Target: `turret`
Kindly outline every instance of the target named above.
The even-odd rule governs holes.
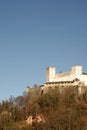
[[[50,82],[54,81],[56,69],[53,67],[48,67],[46,70],[46,82]]]
[[[73,67],[72,68],[72,73],[76,76],[78,76],[82,74],[82,66],[75,66]]]

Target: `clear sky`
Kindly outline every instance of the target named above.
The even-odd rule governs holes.
[[[40,85],[44,83],[46,78],[46,68],[49,66],[53,66],[57,68],[57,72],[64,71],[69,71],[72,66],[77,65],[83,65],[83,71],[87,72],[87,57],[86,59],[87,53],[87,0],[0,0],[0,101],[7,99],[11,96],[15,97],[23,94],[27,86],[32,86],[35,84]]]

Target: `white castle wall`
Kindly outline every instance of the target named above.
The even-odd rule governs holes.
[[[70,72],[68,72],[56,74],[56,69],[53,67],[48,67],[46,71],[46,82],[53,82],[66,81],[72,81],[77,78],[81,81],[85,83],[86,86],[87,84],[87,74],[83,74],[82,71],[82,66],[76,66],[72,67]]]

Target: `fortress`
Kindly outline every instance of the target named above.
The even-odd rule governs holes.
[[[39,90],[40,90],[41,95],[42,93],[46,93],[46,92],[50,90],[48,89],[52,89],[56,88],[59,89],[60,92],[65,89],[65,88],[70,87],[72,86],[77,88],[77,90],[79,93],[80,94],[84,92],[87,88],[87,73],[83,73],[82,70],[82,66],[74,66],[70,69],[72,70],[68,72],[58,73],[56,73],[56,68],[54,67],[48,67],[46,70],[46,83],[45,83],[38,88],[38,87],[31,88],[27,87],[27,92],[30,92],[28,91],[32,92],[38,89]]]
[[[56,69],[53,67],[48,67],[46,71],[46,83],[53,82],[71,82],[76,79],[77,79],[82,82],[84,82],[85,85],[87,85],[87,73],[83,73],[82,70],[82,66],[74,66],[70,69],[72,70],[69,72],[62,73],[56,74]]]
[[[87,73],[83,73],[82,70],[82,66],[74,66],[70,69],[72,70],[68,72],[59,73],[57,74],[56,72],[56,68],[52,67],[48,67],[46,70],[46,82],[43,86],[42,84],[41,91],[45,93],[46,92],[50,89],[53,88],[59,88],[60,91],[69,86],[74,86],[74,87],[76,86],[80,94],[81,94],[81,93],[84,88],[83,86],[87,86]]]

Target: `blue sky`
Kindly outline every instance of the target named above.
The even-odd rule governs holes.
[[[69,71],[72,66],[77,65],[83,65],[83,71],[87,72],[87,62],[86,58],[87,54],[87,0],[2,0],[0,3],[0,101],[3,100],[9,99],[10,95],[15,97],[21,95],[25,91],[27,86],[32,86],[35,84],[40,85],[45,82],[46,74],[46,68],[49,66],[53,66],[57,68],[57,72],[64,71]]]

